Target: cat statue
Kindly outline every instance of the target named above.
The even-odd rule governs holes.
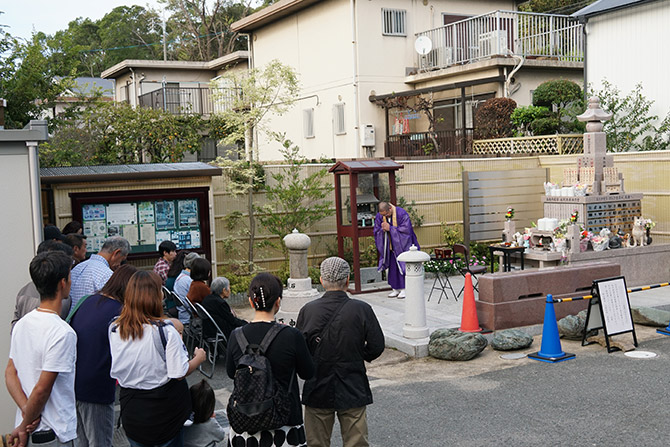
[[[632,231],[631,237],[629,240],[629,247],[635,247],[639,244],[641,246],[646,246],[646,240],[645,219],[636,217],[634,221],[634,225]]]

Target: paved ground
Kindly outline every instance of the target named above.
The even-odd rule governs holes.
[[[609,354],[599,345],[581,346],[580,342],[562,341],[563,351],[577,353],[576,359],[556,364],[548,364],[527,359],[503,360],[497,352],[488,347],[477,358],[467,362],[448,362],[429,358],[413,359],[393,349],[387,349],[380,359],[367,366],[376,402],[369,409],[370,440],[373,446],[466,446],[499,445],[503,446],[558,445],[575,446],[664,445],[670,433],[666,415],[670,413],[670,402],[665,397],[664,380],[670,367],[670,338],[656,334],[654,329],[637,325],[636,329],[640,345],[637,350],[651,351],[659,355],[650,359],[632,359],[619,352]],[[385,332],[402,333],[404,301],[385,297],[388,291],[358,295],[373,306]],[[439,327],[456,327],[460,324],[461,298],[457,303],[451,295],[438,304],[435,294],[427,304],[428,325],[432,331]],[[670,307],[670,287],[630,294],[631,306]],[[217,396],[217,408],[224,408],[232,386],[221,363],[210,381]],[[541,336],[537,335],[533,344],[525,353],[536,352],[541,345]],[[462,285],[462,279],[451,277],[457,293]],[[200,380],[203,376],[197,372],[188,378],[190,384]],[[531,333],[542,333],[539,326],[525,328]],[[427,280],[425,285],[426,299],[433,281]],[[239,308],[239,313],[250,316],[250,310]],[[342,445],[336,433],[333,446]],[[113,444],[118,447],[128,445],[121,440]]]

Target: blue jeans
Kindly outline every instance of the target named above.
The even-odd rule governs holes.
[[[86,447],[111,446],[113,441],[114,419],[114,404],[102,404],[76,401],[77,417],[77,434],[76,445],[79,447]]]
[[[159,444],[151,444],[153,445],[143,444],[132,440],[132,439],[128,438],[129,443],[131,447],[183,447],[183,427],[177,435],[171,440],[165,443]]]

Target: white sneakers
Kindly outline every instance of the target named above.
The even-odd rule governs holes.
[[[405,289],[402,289],[398,290],[394,289],[391,293],[389,293],[388,297],[393,298],[397,297],[398,299],[402,299],[406,297]]]

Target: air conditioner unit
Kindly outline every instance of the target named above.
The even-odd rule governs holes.
[[[453,49],[450,47],[439,47],[430,51],[427,55],[423,56],[424,60],[424,67],[427,69],[434,69],[445,68],[453,64]]]
[[[480,34],[478,39],[479,49],[479,57],[483,57],[501,54],[507,54],[508,50],[507,41],[507,36],[505,30],[498,30]]]

